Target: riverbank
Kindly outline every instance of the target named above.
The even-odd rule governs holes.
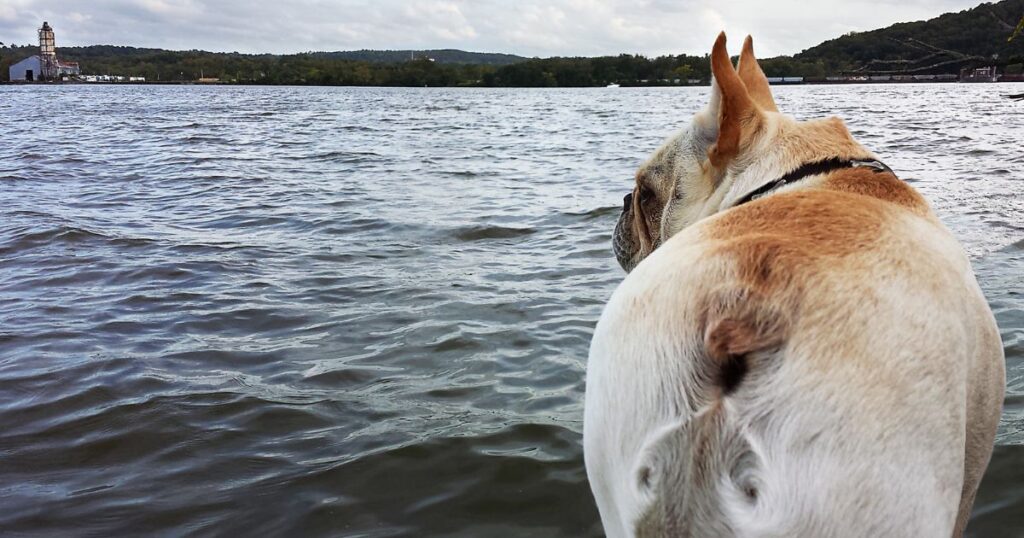
[[[269,83],[221,81],[213,82],[187,81],[120,81],[116,82],[54,81],[0,81],[0,85],[13,86],[47,86],[64,85],[87,86],[244,86],[264,87],[287,86],[331,87],[369,87],[386,88],[419,87],[415,86],[344,84],[290,83]],[[933,79],[923,80],[889,79],[885,80],[871,79],[845,79],[841,80],[819,79],[810,79],[798,81],[770,81],[771,86],[832,85],[918,84],[940,84],[961,83],[966,84],[1011,83],[1024,82],[1024,76],[1015,76],[1008,80],[983,80]],[[704,82],[698,84],[648,83],[634,83],[620,82],[618,88],[692,87],[707,87],[710,83]],[[425,85],[421,87],[449,88],[494,88],[481,84],[471,85],[437,86]],[[563,89],[580,88],[608,88],[607,84],[582,86],[558,87]],[[551,88],[547,86],[513,86],[507,88]]]

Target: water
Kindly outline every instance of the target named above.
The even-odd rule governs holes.
[[[585,477],[580,440],[587,346],[601,307],[623,275],[610,254],[611,232],[634,169],[644,157],[703,104],[707,89],[541,90],[170,87],[0,87],[0,529],[5,534],[76,535],[527,536],[599,536],[601,528]],[[999,97],[1015,85],[936,85],[786,87],[777,89],[780,108],[800,118],[840,114],[860,140],[924,193],[966,247],[999,321],[1007,354],[1009,390],[995,457],[974,510],[973,536],[1015,536],[1024,521],[1024,212],[1021,138],[1024,105]]]

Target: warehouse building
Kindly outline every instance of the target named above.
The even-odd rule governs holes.
[[[58,80],[66,76],[72,76],[80,74],[79,63],[62,61],[57,58],[54,33],[47,21],[39,30],[40,54],[26,58],[10,66],[9,71],[9,81],[37,81]]]

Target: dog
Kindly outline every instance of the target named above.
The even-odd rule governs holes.
[[[735,69],[722,33],[710,56],[713,78],[710,103],[642,165],[614,232],[614,251],[627,276],[612,295],[594,331],[587,369],[583,449],[588,476],[607,536],[738,537],[961,537],[990,455],[1001,411],[1005,382],[1003,351],[995,321],[963,250],[920,194],[855,140],[838,117],[801,122],[780,114],[748,36]]]

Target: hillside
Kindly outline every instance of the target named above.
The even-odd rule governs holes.
[[[1008,42],[1024,12],[1024,0],[1005,0],[994,4],[988,3],[957,13],[950,13],[925,21],[896,24],[886,28],[860,33],[852,33],[823,43],[793,56],[783,56],[761,60],[761,65],[768,76],[818,78],[847,74],[958,74],[962,67],[998,64],[1000,72],[1021,73],[1024,57],[1024,35]],[[530,60],[503,67],[485,79],[498,86],[593,86],[615,82],[626,85],[674,84],[688,80],[707,82],[709,69],[706,57],[686,56],[666,56],[655,58],[621,55],[617,57],[589,58],[554,58]]]
[[[800,62],[822,62],[832,71],[853,71],[869,73],[956,73],[962,65],[991,61],[995,55],[997,63],[1008,63],[1012,59],[1024,58],[1024,39],[1007,40],[1024,13],[1024,0],[1005,0],[997,3],[984,3],[974,8],[955,13],[948,13],[929,20],[896,24],[882,29],[845,35],[825,42],[793,56],[793,60]]]
[[[107,45],[81,47],[58,47],[58,54],[64,60],[80,62],[83,74],[108,74],[142,76],[151,81],[195,80],[201,76],[216,77],[228,82],[270,84],[369,85],[398,86],[447,86],[479,83],[485,72],[527,59],[508,54],[468,52],[452,49],[412,51],[382,51],[372,50],[304,53],[290,55],[219,53],[194,50],[182,51]],[[7,80],[9,64],[38,53],[37,46],[20,46],[0,47],[0,80]]]
[[[304,53],[288,55],[222,53],[180,51],[102,45],[83,47],[58,47],[62,59],[81,62],[83,74],[141,75],[150,81],[194,81],[201,76],[218,78],[225,83],[277,84],[404,86],[502,86],[549,87],[600,86],[615,82],[625,85],[664,85],[708,82],[709,72],[707,56],[669,55],[655,58],[633,55],[581,58],[528,59],[508,54],[480,53],[449,49],[415,51],[403,50],[370,50]],[[766,59],[761,63],[768,76],[790,76],[816,78],[847,74],[956,74],[964,67],[998,64],[1002,73],[1021,73],[1024,56],[1024,35],[1007,42],[1024,13],[1024,0],[1004,0],[923,21],[896,24],[882,29],[844,35],[793,55]],[[35,46],[0,46],[0,81],[8,78],[7,65],[38,52]]]
[[[429,58],[439,63],[446,64],[506,65],[526,60],[527,58],[510,54],[469,52],[455,49],[433,49],[429,50],[370,50],[323,52],[312,53],[315,56],[347,60],[386,63],[396,63],[408,61],[412,58]]]
[[[387,86],[453,86],[477,83],[485,73],[497,69],[495,62],[510,62],[508,55],[472,53],[460,51],[424,51],[415,53],[415,60],[409,61],[409,50],[378,55],[376,60],[347,59],[343,52],[323,52],[287,55],[224,53],[200,51],[180,51],[101,45],[82,47],[58,47],[58,54],[62,60],[80,62],[83,74],[106,74],[144,77],[149,81],[171,82],[196,80],[202,76],[218,78],[225,82],[255,84],[364,85]],[[38,52],[35,46],[0,47],[0,81],[8,78],[8,65]],[[394,54],[404,55],[404,61],[388,61]],[[363,51],[355,57],[373,56],[374,51]],[[471,58],[490,63],[465,63]],[[433,52],[440,52],[440,58],[434,58]]]

